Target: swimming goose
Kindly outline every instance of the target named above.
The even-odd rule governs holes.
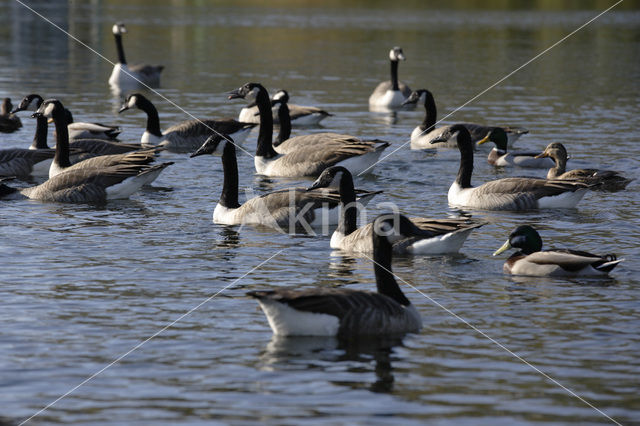
[[[266,89],[258,83],[248,83],[229,93],[229,99],[242,98],[251,101],[255,100],[259,108],[260,114],[260,127],[257,144],[257,149],[254,161],[257,173],[262,175],[288,177],[317,176],[327,167],[338,165],[344,166],[356,175],[371,170],[385,148],[389,146],[388,142],[374,140],[367,141],[351,136],[332,133],[321,133],[299,136],[289,139],[278,146],[278,150],[274,150],[272,143],[273,131],[273,124],[270,101]]]
[[[617,259],[615,254],[608,254],[603,256],[592,254],[587,252],[568,249],[552,250],[542,250],[542,238],[532,226],[524,225],[516,228],[510,235],[508,240],[492,255],[496,256],[513,247],[521,249],[509,257],[503,267],[505,273],[516,275],[543,276],[562,276],[566,277],[585,276],[599,276],[606,275],[619,263],[625,259]]]
[[[402,104],[416,104],[422,99],[425,109],[425,117],[422,123],[414,129],[411,135],[411,149],[456,148],[457,146],[455,139],[441,141],[437,143],[432,143],[436,139],[441,139],[442,135],[448,132],[452,125],[446,125],[435,128],[437,113],[434,97],[430,91],[426,89],[420,89],[411,93],[409,97]],[[456,123],[463,124],[469,131],[473,142],[478,142],[487,136],[489,132],[498,127],[492,126],[488,126],[472,123]],[[508,145],[511,146],[522,135],[530,132],[526,129],[521,127],[505,126],[500,128],[504,130],[508,138]]]
[[[290,111],[287,102],[288,98],[284,98],[284,97],[272,102],[273,105],[278,107],[278,115],[280,124],[279,127],[279,132],[276,138],[273,142],[273,146],[276,150],[282,143],[290,138],[291,132],[291,124]]]
[[[473,146],[469,132],[464,125],[456,124],[451,127],[448,132],[442,135],[442,140],[450,140],[454,138],[457,142],[461,157],[459,170],[455,180],[448,191],[448,200],[451,205],[462,207],[490,210],[525,210],[545,208],[573,208],[584,195],[589,185],[579,182],[516,177],[512,178],[506,178],[487,182],[477,187],[471,186],[471,177],[473,169]]]
[[[550,143],[542,153],[538,155],[538,158],[550,158],[555,162],[555,166],[548,170],[547,179],[556,179],[578,181],[593,185],[592,190],[613,191],[623,190],[633,180],[623,177],[620,172],[609,170],[587,169],[576,169],[566,172],[567,152],[564,146],[560,143]]]
[[[362,206],[357,203],[354,189],[352,176],[348,170],[342,167],[335,166],[325,170],[309,189],[314,189],[333,186],[339,186],[342,209],[339,223],[337,228],[332,235],[330,243],[330,248],[356,252],[373,252],[372,240],[373,222],[357,229],[357,213]],[[410,219],[398,214],[399,221],[410,221],[425,233],[420,236],[415,236],[397,241],[393,245],[393,253],[398,254],[433,254],[454,253],[458,251],[473,229],[480,227],[484,223],[475,223],[466,219],[431,219],[416,217]]]
[[[206,154],[221,155],[222,159],[224,176],[222,193],[219,201],[214,210],[213,221],[217,223],[230,225],[245,224],[257,224],[269,226],[277,229],[288,228],[293,225],[298,228],[303,227],[307,224],[311,226],[326,224],[334,224],[338,222],[340,201],[338,189],[333,188],[310,191],[303,188],[290,188],[265,194],[248,200],[241,206],[238,201],[238,173],[235,144],[222,136],[214,134],[195,152],[190,157],[194,157]],[[372,197],[380,192],[360,191],[360,203],[366,205]]]
[[[480,145],[490,141],[496,145],[490,152],[488,156],[488,163],[495,166],[515,166],[529,168],[546,168],[553,167],[554,163],[550,158],[544,158],[538,157],[539,152],[507,152],[508,137],[504,129],[497,127],[491,130],[484,138],[476,143]]]
[[[118,62],[114,67],[108,82],[113,87],[117,89],[124,90],[135,88],[146,85],[152,87],[159,87],[160,83],[160,75],[165,66],[161,65],[152,65],[144,64],[127,66],[122,41],[122,34],[127,32],[123,23],[116,23],[112,28],[118,54]]]
[[[240,122],[233,119],[223,119],[189,120],[173,125],[163,132],[160,129],[158,110],[143,94],[135,93],[127,97],[119,112],[134,108],[138,108],[146,113],[147,119],[146,129],[141,138],[141,144],[146,147],[161,146],[171,152],[185,153],[193,151],[200,147],[212,133],[216,132],[231,136],[238,143],[242,143],[256,124]]]
[[[391,80],[379,83],[369,98],[369,103],[370,109],[385,111],[391,109],[399,109],[406,105],[402,102],[411,95],[411,89],[405,83],[398,81],[398,66],[399,60],[405,61],[405,57],[401,47],[393,47],[390,51],[389,55],[391,67]],[[413,104],[405,104],[411,106]]]
[[[71,164],[69,157],[69,147],[68,128],[66,124],[66,118],[65,109],[60,101],[52,99],[44,101],[38,109],[33,115],[35,117],[45,116],[53,119],[56,126],[56,144],[55,155],[49,171],[49,178],[66,171],[82,169],[97,168],[101,169],[123,164],[136,165],[148,164],[154,161],[157,150],[143,150],[116,154],[96,156]],[[150,178],[153,174],[145,175]]]
[[[392,215],[381,215],[375,219],[373,225],[376,232],[372,233],[373,256],[377,293],[343,288],[313,288],[305,290],[293,290],[282,288],[264,291],[251,291],[246,294],[257,299],[275,335],[284,336],[335,336],[344,337],[360,335],[379,335],[417,332],[423,327],[419,313],[403,293],[397,283],[391,270],[392,246],[399,239],[421,236],[423,232],[408,221],[397,226]]]
[[[328,112],[319,108],[311,106],[303,106],[295,104],[289,104],[290,116],[291,122],[297,126],[312,126],[317,125],[328,116],[333,116]],[[238,120],[242,122],[254,123],[258,124],[260,122],[259,117],[259,110],[254,101],[247,106],[243,108],[240,112]],[[285,102],[289,102],[289,95],[286,90],[280,89],[271,97],[273,106],[281,99],[286,98]],[[281,124],[275,107],[272,112],[274,124]]]
[[[172,162],[157,165],[132,165],[128,164],[115,166],[104,169],[82,169],[69,171],[59,174],[39,185],[30,188],[18,189],[0,183],[0,199],[23,199],[27,198],[42,201],[72,203],[103,203],[108,200],[127,198],[142,187],[150,179],[149,174],[157,175]]]
[[[13,106],[11,102],[10,98],[4,98],[2,103],[0,106],[0,132],[7,133],[11,133],[17,130],[22,127],[21,120],[11,112]]]

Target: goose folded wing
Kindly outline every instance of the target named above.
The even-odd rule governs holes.
[[[69,143],[70,148],[80,151],[100,155],[120,154],[138,150],[140,150],[142,146],[135,144],[117,143],[96,139],[80,139]]]

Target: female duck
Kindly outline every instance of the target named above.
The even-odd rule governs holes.
[[[602,256],[593,254],[587,252],[568,249],[552,250],[542,250],[542,240],[537,231],[532,226],[524,225],[516,228],[510,235],[508,240],[492,255],[496,256],[513,247],[521,249],[509,257],[503,267],[505,273],[516,275],[543,276],[563,276],[567,277],[582,276],[601,276],[606,275],[619,263],[625,259],[617,259],[613,253]]]
[[[500,179],[488,182],[476,187],[471,186],[471,177],[473,169],[473,146],[469,132],[464,125],[458,124],[451,127],[448,132],[443,135],[441,140],[448,140],[454,138],[457,142],[461,157],[459,170],[455,180],[448,191],[448,200],[451,205],[462,207],[490,210],[526,210],[544,208],[572,208],[579,202],[586,192],[588,185],[578,182],[517,177]]]
[[[420,331],[422,324],[419,313],[403,293],[397,283],[391,270],[393,243],[401,239],[421,236],[423,232],[408,221],[395,225],[393,215],[381,215],[376,218],[373,225],[376,232],[372,233],[373,258],[377,292],[370,292],[341,288],[314,288],[306,290],[291,290],[282,288],[264,291],[252,291],[247,294],[257,299],[275,335],[284,336],[332,336],[345,337],[361,335],[375,335],[398,334]]]
[[[391,80],[379,83],[369,98],[369,105],[371,110],[378,111],[376,110],[385,111],[392,109],[398,109],[405,105],[403,102],[411,93],[411,89],[404,83],[398,80],[398,65],[400,60],[404,61],[405,57],[401,47],[393,47],[390,51],[389,55],[391,67]]]
[[[147,117],[146,129],[141,138],[141,144],[146,147],[160,146],[171,152],[185,153],[194,151],[202,145],[212,133],[219,133],[231,136],[238,144],[243,142],[255,124],[239,122],[233,119],[205,120],[188,120],[174,125],[163,132],[160,130],[159,117],[156,107],[142,94],[134,93],[127,97],[119,112],[134,108],[138,108],[146,113]]]
[[[504,167],[507,166],[515,166],[527,168],[548,168],[553,166],[553,159],[539,157],[537,152],[507,152],[508,137],[503,128],[495,127],[481,140],[476,144],[481,145],[487,142],[492,142],[496,145],[490,152],[488,156],[488,163],[494,166]]]
[[[324,187],[339,187],[342,208],[339,223],[331,238],[330,248],[348,251],[369,253],[373,251],[372,240],[373,222],[357,229],[357,215],[360,205],[357,204],[352,176],[348,170],[342,167],[335,166],[325,170],[309,189],[311,190]],[[404,216],[397,214],[399,222],[409,221],[423,231],[422,235],[410,237],[397,241],[393,245],[393,253],[398,254],[433,254],[454,253],[458,251],[473,229],[483,226],[465,219],[430,219],[417,217],[409,219]]]
[[[295,232],[295,229],[288,229],[293,225],[299,229],[309,232],[308,226],[316,226],[324,223],[333,224],[337,223],[339,206],[339,192],[335,189],[310,191],[300,188],[291,188],[273,192],[247,200],[242,206],[238,201],[238,173],[235,144],[222,135],[212,135],[191,157],[209,154],[222,156],[224,178],[222,192],[219,201],[214,210],[213,219],[215,223],[230,225],[246,224],[263,225]],[[360,202],[366,204],[377,192],[367,192],[361,195]]]
[[[296,177],[309,176],[317,177],[325,168],[335,165],[340,165],[350,170],[352,174],[360,174],[371,170],[384,150],[390,144],[382,141],[364,141],[352,136],[332,133],[321,133],[299,136],[289,139],[278,146],[278,150],[274,150],[272,142],[273,134],[273,123],[271,105],[267,91],[263,86],[257,83],[248,83],[230,93],[229,99],[242,98],[252,101],[256,100],[260,113],[260,128],[256,153],[254,160],[257,173],[268,176]]]
[[[431,92],[425,89],[420,89],[411,93],[409,97],[402,103],[406,105],[419,103],[422,99],[425,109],[425,117],[422,123],[414,129],[411,135],[411,149],[454,148],[457,146],[455,139],[446,140],[442,140],[442,135],[448,133],[452,125],[446,125],[435,128],[437,112],[434,98]],[[484,138],[490,131],[497,128],[493,126],[487,126],[474,123],[458,123],[464,125],[470,133],[472,142],[477,142]],[[507,135],[509,145],[513,145],[520,136],[529,132],[526,128],[508,126],[501,128]],[[440,140],[436,144],[435,139]]]
[[[122,40],[122,34],[127,32],[123,23],[116,23],[112,28],[118,54],[118,62],[114,67],[111,75],[109,79],[109,83],[114,89],[121,90],[128,90],[142,86],[159,87],[160,83],[160,75],[165,66],[161,65],[152,65],[144,64],[128,66],[125,57]]]
[[[591,169],[576,169],[566,172],[566,164],[568,156],[565,147],[560,143],[551,143],[546,148],[537,158],[547,158],[551,159],[555,162],[555,166],[548,170],[547,179],[557,179],[583,182],[592,185],[594,190],[611,191],[623,190],[632,181],[622,176],[618,171]]]

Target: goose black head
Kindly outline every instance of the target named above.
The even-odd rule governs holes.
[[[64,113],[65,109],[63,105],[59,100],[55,99],[49,99],[44,101],[36,111],[36,112],[32,114],[33,118],[43,116],[48,118],[52,118],[55,114]]]
[[[265,90],[261,84],[257,83],[247,83],[239,88],[229,92],[228,100],[239,98],[245,99],[249,102],[253,102],[257,98],[258,94],[261,90]]]
[[[280,89],[273,95],[272,100],[272,106],[277,104],[280,103],[288,103],[290,98],[289,99],[289,95],[287,91],[283,89]]]
[[[536,230],[532,227],[528,225],[520,225],[510,235],[508,240],[497,250],[492,254],[496,256],[511,248],[519,248],[524,254],[529,254],[540,251],[542,248],[542,239]]]
[[[112,33],[115,35],[120,35],[126,33],[128,33],[124,24],[120,22],[117,23],[115,23],[112,28]]]
[[[218,134],[214,134],[209,136],[205,142],[194,152],[189,156],[192,158],[198,156],[207,154],[216,155],[222,155],[227,144],[233,144],[233,140],[227,135]]]
[[[352,175],[347,168],[340,166],[332,166],[324,170],[316,180],[308,189],[309,190],[320,188],[335,187],[339,187],[341,182],[343,178],[347,178],[352,179]]]
[[[30,110],[35,112],[41,105],[43,101],[42,97],[36,94],[31,94],[22,99],[21,103],[10,113],[17,113],[15,112]]]
[[[397,61],[401,60],[403,61],[406,59],[404,55],[403,51],[401,47],[396,46],[391,49],[389,55],[391,61]]]
[[[463,142],[471,143],[471,138],[470,134],[468,130],[464,125],[460,124],[456,124],[449,128],[438,137],[430,141],[431,144],[441,142],[445,142],[454,139],[458,141],[458,143]]]
[[[118,112],[120,113],[129,109],[137,108],[138,106],[138,102],[145,97],[141,94],[137,93],[133,93],[133,94],[128,95],[125,100]]]

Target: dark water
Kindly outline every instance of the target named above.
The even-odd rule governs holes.
[[[222,180],[220,158],[162,154],[174,162],[149,189],[103,207],[5,201],[0,208],[2,266],[0,296],[0,416],[24,420],[187,312],[191,313],[42,413],[33,423],[120,424],[300,423],[433,424],[606,424],[606,418],[443,309],[442,305],[623,424],[640,419],[640,288],[637,180],[622,193],[589,193],[575,210],[520,213],[472,213],[490,223],[471,236],[458,256],[396,259],[393,271],[416,288],[402,287],[424,316],[424,331],[397,341],[339,343],[332,339],[273,339],[263,314],[244,294],[249,289],[348,285],[352,288],[372,289],[373,271],[369,261],[330,253],[328,236],[288,236],[249,227],[231,228],[211,223]],[[283,1],[274,3],[142,2],[28,3],[108,58],[116,58],[110,27],[118,19],[128,24],[125,46],[129,60],[165,64],[161,93],[197,117],[235,116],[243,104],[227,101],[224,93],[248,81],[262,82],[268,89],[287,88],[295,103],[321,106],[336,115],[324,121],[322,129],[389,140],[399,147],[422,118],[423,109],[391,116],[367,112],[367,98],[379,80],[388,78],[387,54],[392,45],[401,45],[408,59],[400,65],[400,77],[415,89],[426,87],[433,92],[442,117],[612,4],[608,2],[589,2],[590,10],[469,10],[476,2],[456,2],[452,9],[423,9],[418,2],[401,9],[361,2],[304,5]],[[594,166],[619,170],[637,179],[640,151],[637,115],[640,105],[640,13],[626,2],[449,118],[459,120],[524,126],[532,130],[516,146],[537,151],[553,141],[563,142],[571,154],[570,167]],[[116,115],[120,99],[112,97],[106,83],[112,66],[12,0],[0,2],[0,94],[17,100],[32,92],[61,99],[79,119],[121,124],[123,140],[139,140],[145,122],[141,111]],[[450,212],[445,195],[457,169],[457,152],[423,153],[404,147],[356,183],[361,187],[386,191],[371,204],[393,201],[409,214],[444,218]],[[626,258],[608,280],[520,279],[502,275],[503,259],[490,256],[519,223],[534,223],[549,246],[573,246]],[[252,158],[240,156],[241,187],[256,193],[305,181],[263,180],[253,175]],[[479,152],[473,182],[515,174],[543,174],[537,171],[492,170]],[[1,136],[2,147],[26,146],[32,137],[34,122],[25,113],[21,132]],[[164,127],[190,117],[152,93]],[[252,273],[243,275],[275,254],[274,258]],[[255,133],[244,144],[253,151]],[[294,130],[294,135],[318,130]]]

